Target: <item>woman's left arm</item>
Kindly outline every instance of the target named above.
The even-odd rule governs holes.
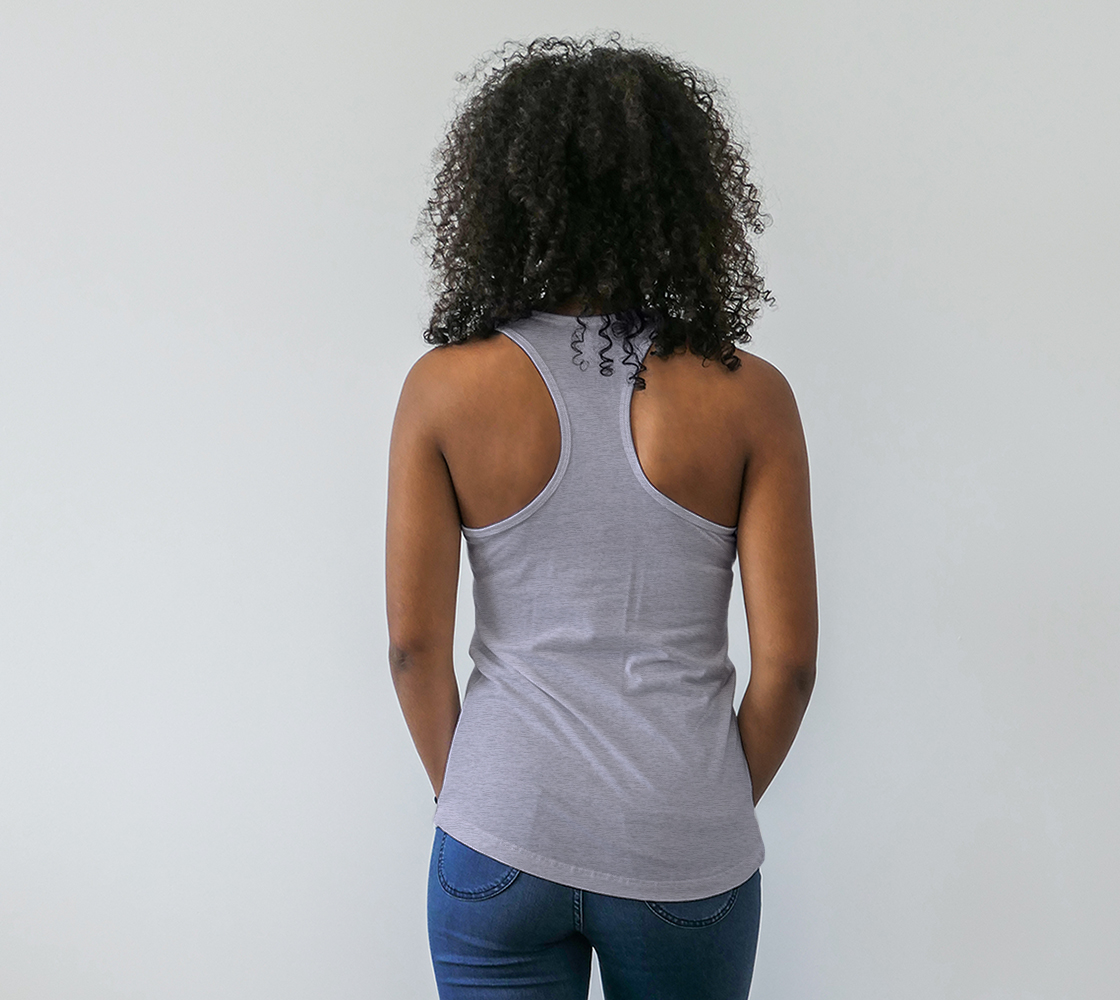
[[[460,553],[460,518],[457,500],[439,439],[442,364],[438,348],[421,358],[410,372],[403,387],[393,426],[389,461],[386,550],[386,591],[389,638],[389,664],[394,685],[411,736],[437,796],[441,790],[453,734],[460,714],[460,698],[453,662],[453,642]]]

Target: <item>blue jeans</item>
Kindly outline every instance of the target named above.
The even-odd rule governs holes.
[[[753,972],[761,907],[761,871],[731,890],[711,897],[683,902],[647,902],[572,888],[518,870],[466,846],[437,827],[429,869],[427,908],[430,945],[440,1000],[587,1000],[593,948],[598,956],[605,1000],[747,1000]]]

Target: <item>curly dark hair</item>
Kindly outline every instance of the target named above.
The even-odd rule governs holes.
[[[703,73],[649,49],[624,47],[615,32],[604,39],[539,38],[526,45],[507,44],[459,80],[473,87],[436,152],[435,189],[421,216],[417,239],[425,242],[432,265],[435,305],[424,337],[431,344],[450,344],[491,335],[499,324],[572,301],[583,303],[583,316],[606,302],[605,322],[653,326],[651,350],[662,358],[681,348],[736,369],[735,344],[750,341],[750,327],[763,302],[772,303],[749,238],[768,224],[744,155],[717,105],[718,85]]]

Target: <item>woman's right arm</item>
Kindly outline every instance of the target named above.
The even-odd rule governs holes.
[[[777,369],[751,355],[749,419],[750,437],[738,523],[738,548],[751,654],[750,678],[738,714],[739,729],[757,803],[787,756],[808,704],[815,679],[818,629],[815,565],[811,520],[808,459],[799,413],[789,384]]]

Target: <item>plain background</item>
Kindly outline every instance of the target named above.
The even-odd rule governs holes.
[[[1120,350],[1115,309],[1120,255],[1120,15],[1114,3],[964,2],[542,3],[328,2],[57,3],[2,0],[0,27],[0,995],[6,1000],[286,1000],[435,997],[424,915],[433,800],[391,687],[386,660],[382,553],[387,439],[399,384],[424,347],[425,263],[410,240],[430,179],[430,154],[452,113],[458,73],[505,40],[615,28],[710,71],[722,81],[774,222],[758,249],[780,305],[761,316],[752,349],[780,366],[798,394],[811,451],[822,621],[818,685],[797,745],[759,810],[769,856],[754,1000],[1094,1000],[1114,997],[1120,971],[1118,752],[1120,579]],[[748,665],[741,606],[732,615],[741,694]]]

